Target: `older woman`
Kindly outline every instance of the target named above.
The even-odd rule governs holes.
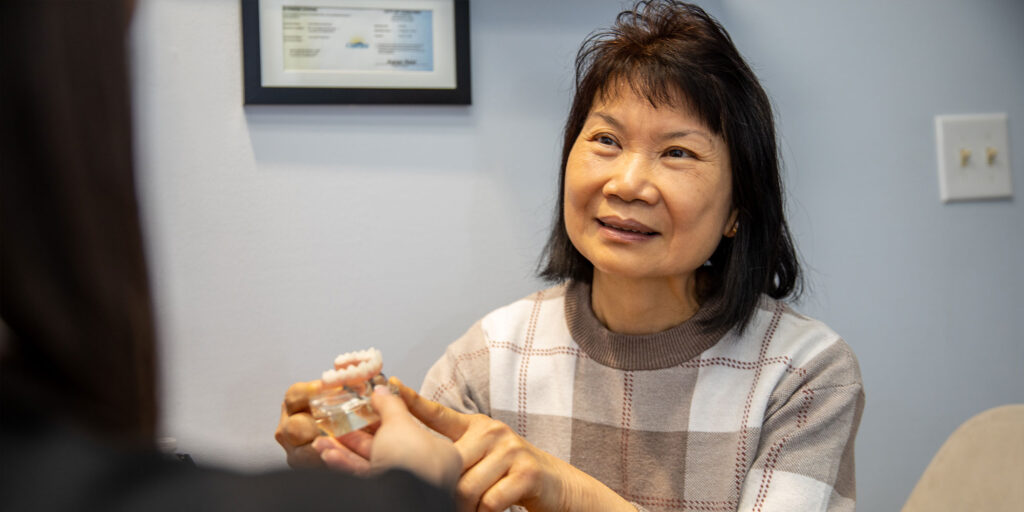
[[[420,396],[404,387],[402,393],[413,413],[432,428],[453,439],[465,463],[456,498],[468,509],[499,510],[515,504],[538,510],[852,510],[854,506],[853,442],[863,407],[862,386],[856,359],[844,340],[822,323],[798,314],[782,301],[798,290],[799,268],[785,220],[772,114],[767,96],[721,26],[698,7],[666,0],[641,2],[619,15],[612,29],[588,37],[578,55],[576,92],[565,130],[558,206],[541,276],[562,283],[492,312],[471,327],[429,371]],[[298,439],[284,445],[291,454],[314,448],[330,466],[359,469],[359,442],[322,439],[309,449]]]

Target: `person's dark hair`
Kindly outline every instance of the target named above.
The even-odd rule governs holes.
[[[125,46],[128,2],[114,0],[77,2],[31,0],[6,2],[0,28],[0,73],[3,77],[0,98],[0,193],[0,303],[2,346],[0,381],[4,425],[64,419],[105,438],[151,443],[157,421],[153,316],[132,172],[130,100]]]
[[[592,281],[593,267],[571,243],[564,222],[564,190],[567,159],[596,99],[615,92],[613,88],[624,83],[655,106],[672,105],[683,98],[704,124],[727,143],[731,165],[733,206],[738,210],[739,228],[734,238],[723,238],[706,266],[700,268],[700,300],[721,300],[721,312],[704,326],[709,329],[737,326],[742,332],[753,315],[762,293],[775,298],[796,297],[801,289],[799,264],[784,215],[783,196],[772,111],[768,96],[722,26],[702,9],[694,5],[668,0],[646,0],[637,2],[631,10],[620,13],[611,29],[592,33],[583,43],[576,57],[575,93],[564,131],[558,195],[553,227],[540,262],[540,276],[550,281]]]

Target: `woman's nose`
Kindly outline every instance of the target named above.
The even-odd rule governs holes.
[[[611,173],[603,188],[603,192],[606,196],[615,197],[625,202],[640,201],[654,205],[657,201],[657,190],[650,179],[654,164],[642,155],[634,154],[621,156],[612,168]]]

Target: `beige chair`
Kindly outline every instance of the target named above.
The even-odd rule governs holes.
[[[981,413],[961,425],[942,446],[923,474],[902,510],[904,512],[959,512],[970,511],[999,512],[1024,512],[1024,403],[995,408]]]

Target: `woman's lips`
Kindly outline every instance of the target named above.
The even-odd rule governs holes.
[[[600,226],[600,231],[607,237],[617,240],[633,242],[636,241],[645,241],[659,235],[658,232],[640,222],[630,219],[623,219],[616,217],[601,217],[596,219]]]

